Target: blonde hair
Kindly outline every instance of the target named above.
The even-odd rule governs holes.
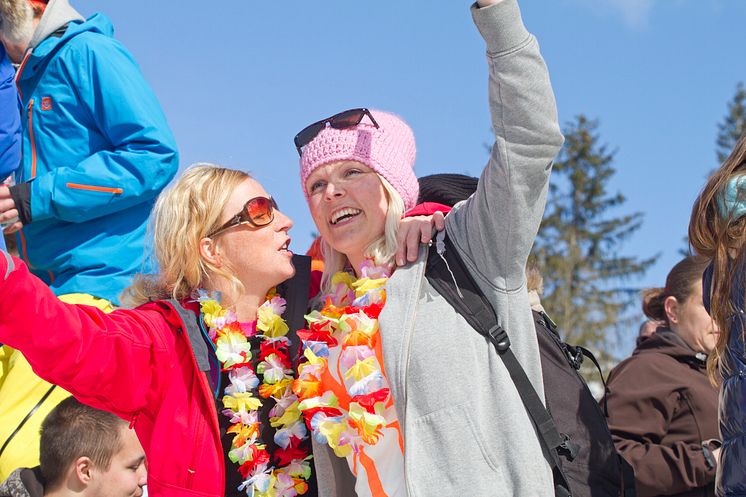
[[[709,179],[694,204],[689,226],[689,241],[696,253],[712,260],[713,274],[710,304],[710,314],[720,330],[715,348],[710,355],[708,361],[708,375],[715,385],[722,379],[718,373],[719,363],[730,336],[730,328],[729,317],[738,312],[731,299],[732,283],[733,274],[742,275],[734,269],[744,267],[746,256],[743,245],[746,241],[746,216],[736,218],[732,214],[724,217],[718,206],[719,200],[734,177],[746,175],[746,133],[739,140],[730,155]]]
[[[387,265],[392,263],[397,249],[397,234],[401,219],[405,211],[404,201],[401,196],[386,179],[376,173],[384,188],[388,203],[384,228],[384,233],[377,239],[371,243],[365,251],[365,256],[373,259],[375,265]],[[335,273],[345,270],[349,262],[347,256],[333,249],[326,241],[322,239],[321,249],[325,264],[321,282],[321,294],[327,294],[331,289],[331,279]]]
[[[171,298],[179,300],[189,297],[193,291],[204,285],[209,278],[220,277],[224,279],[232,286],[235,295],[243,291],[243,285],[232,273],[229,266],[217,267],[202,258],[199,249],[200,242],[209,233],[220,227],[223,210],[235,188],[251,176],[245,172],[204,163],[192,165],[181,177],[159,195],[151,215],[150,230],[152,234],[153,254],[160,270],[159,274],[141,274],[136,276],[131,286],[122,293],[122,302],[133,307],[150,301]]]

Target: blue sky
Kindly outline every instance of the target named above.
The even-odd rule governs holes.
[[[395,111],[410,123],[418,140],[417,175],[439,172],[460,172],[478,175],[486,160],[484,145],[490,138],[483,43],[471,21],[468,2],[446,0],[420,3],[389,0],[346,2],[340,0],[199,2],[193,0],[104,2],[71,0],[85,16],[102,9],[114,22],[117,36],[131,50],[160,99],[178,141],[183,166],[202,160],[252,171],[295,221],[292,248],[299,253],[307,248],[313,228],[297,178],[297,154],[291,142],[296,132],[308,123],[347,108],[363,106]],[[745,0],[534,0],[521,2],[525,23],[539,40],[552,77],[562,124],[580,113],[600,120],[601,139],[617,152],[611,189],[624,192],[629,202],[617,212],[643,211],[646,217],[642,228],[622,249],[623,254],[647,256],[661,251],[659,263],[642,279],[631,283],[641,286],[662,286],[668,270],[678,259],[693,200],[716,161],[714,149],[716,129],[739,80],[746,80]]]

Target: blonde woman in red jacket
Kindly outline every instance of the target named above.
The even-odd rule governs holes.
[[[113,412],[133,425],[148,457],[149,465],[148,491],[152,497],[246,495],[247,491],[275,490],[278,496],[310,495],[310,452],[307,433],[291,389],[293,344],[284,317],[293,305],[268,291],[294,275],[293,254],[288,250],[291,222],[261,185],[244,172],[208,165],[191,168],[160,196],[153,212],[154,251],[161,273],[142,277],[126,293],[130,301],[141,307],[106,314],[93,307],[64,304],[19,260],[0,254],[0,341],[22,351],[40,376],[65,388],[86,404]],[[296,300],[303,314],[307,300],[307,286]]]

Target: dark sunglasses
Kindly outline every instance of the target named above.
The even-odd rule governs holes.
[[[294,142],[299,155],[302,155],[302,149],[307,145],[325,128],[327,124],[331,127],[337,129],[345,129],[357,126],[362,120],[364,116],[368,117],[377,129],[379,126],[367,108],[358,108],[344,111],[309,125],[299,132],[294,138]]]
[[[243,223],[247,223],[255,227],[261,227],[270,224],[274,218],[274,210],[278,208],[276,201],[271,197],[263,197],[259,196],[251,199],[246,202],[241,211],[216,230],[207,235],[208,238],[213,237],[228,229]]]

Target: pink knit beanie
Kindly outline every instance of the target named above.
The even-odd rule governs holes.
[[[308,194],[305,187],[307,177],[317,168],[328,163],[348,160],[357,161],[366,165],[386,179],[401,196],[407,211],[415,206],[419,191],[419,185],[413,169],[416,153],[414,136],[410,127],[399,117],[390,113],[371,109],[370,111],[378,124],[378,129],[366,116],[355,128],[337,129],[327,126],[308,144],[303,149],[300,161],[301,173],[301,186],[308,200]]]

